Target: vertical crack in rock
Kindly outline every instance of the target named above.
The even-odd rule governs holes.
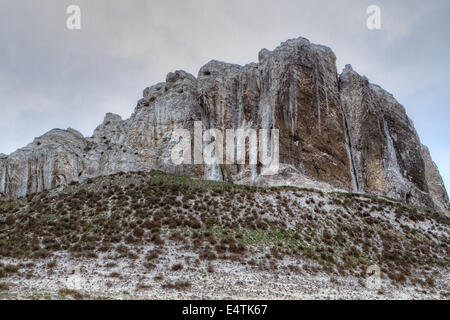
[[[388,126],[384,117],[385,116],[382,117],[383,121],[382,124],[387,143],[386,145],[387,151],[386,166],[387,173],[392,173],[399,182],[403,182],[404,178],[400,171],[400,168],[398,162],[396,153],[392,139],[392,138],[389,132]]]
[[[315,57],[314,71],[314,75],[315,91],[316,99],[317,113],[318,135],[321,136],[321,108],[320,104],[319,85],[319,77],[318,73],[319,59],[316,53]]]
[[[355,165],[353,157],[354,157],[352,150],[353,150],[352,146],[351,137],[349,131],[349,127],[347,119],[347,112],[345,106],[345,102],[341,102],[341,108],[342,112],[345,131],[345,135],[346,149],[348,156],[350,167],[350,171],[352,186],[352,191],[356,193],[356,192],[360,192],[359,184],[358,182]]]
[[[295,71],[291,74],[291,78],[289,92],[289,112],[291,119],[291,134],[294,135],[295,133],[295,129],[297,125],[298,109],[297,87],[297,79],[295,75]]]

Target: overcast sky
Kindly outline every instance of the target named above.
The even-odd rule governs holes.
[[[72,127],[89,137],[107,112],[119,113],[124,119],[130,116],[145,87],[163,81],[168,72],[181,69],[196,75],[200,67],[212,59],[241,64],[257,61],[257,54],[261,48],[273,49],[282,41],[300,36],[306,37],[312,42],[327,45],[336,53],[339,73],[348,62],[358,72],[389,91],[404,105],[424,144],[429,146],[432,156],[445,180],[446,186],[450,187],[450,131],[448,110],[450,98],[449,52],[450,48],[450,1],[380,0],[314,0],[310,1],[212,0],[69,0],[0,0],[0,153],[8,154],[55,127],[63,128]],[[81,7],[81,30],[67,30],[66,25],[66,9],[71,3]],[[368,30],[366,9],[371,3],[381,7],[381,30]]]

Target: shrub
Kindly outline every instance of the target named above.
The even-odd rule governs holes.
[[[9,290],[9,285],[6,283],[0,283],[0,290],[5,291]]]
[[[191,283],[189,281],[185,280],[179,280],[173,283],[169,282],[167,282],[161,286],[164,289],[170,289],[185,290],[190,287],[191,287]]]
[[[183,267],[182,263],[176,263],[178,264],[174,264],[171,268],[172,271],[178,271],[183,269]]]
[[[162,281],[164,278],[165,277],[161,274],[157,275],[153,278],[155,281]]]
[[[158,252],[154,250],[152,251],[151,251],[146,255],[145,259],[148,261],[150,261],[158,258]]]
[[[434,282],[433,278],[432,278],[428,276],[425,279],[426,284],[431,287],[434,287],[435,286],[435,282]]]
[[[116,278],[121,278],[121,275],[117,272],[113,272],[109,274],[109,277]]]
[[[84,295],[77,291],[72,289],[70,289],[64,288],[66,289],[61,289],[58,291],[59,295],[64,297],[65,296],[72,296],[74,299],[79,300],[83,299],[84,297]]]
[[[46,258],[52,255],[48,250],[44,249],[40,248],[42,249],[37,250],[35,253],[35,257],[38,258]]]
[[[139,238],[143,236],[144,234],[144,230],[142,228],[138,227],[134,229],[133,234],[135,237]]]

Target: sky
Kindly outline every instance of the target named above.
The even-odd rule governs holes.
[[[332,48],[337,57],[338,73],[347,64],[352,64],[353,69],[390,92],[403,105],[414,124],[423,144],[427,145],[448,189],[450,185],[450,130],[448,113],[450,97],[450,37],[447,32],[450,28],[450,1],[382,0],[294,0],[132,0],[0,0],[0,153],[8,154],[25,145],[53,128],[75,128],[88,137],[102,121],[105,113],[112,112],[128,119],[141,96],[144,88],[165,80],[167,73],[176,70],[184,70],[196,76],[200,67],[212,59],[241,64],[256,62],[261,48],[273,49],[285,40],[302,36],[314,43],[322,44]],[[67,9],[71,5],[78,5],[81,10],[81,30],[70,30],[66,27]],[[369,30],[365,24],[369,15],[366,11],[369,5],[377,5],[381,10],[381,30]]]

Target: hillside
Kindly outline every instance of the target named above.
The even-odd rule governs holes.
[[[450,227],[449,219],[440,213],[406,204],[389,198],[360,194],[329,192],[291,187],[262,188],[208,181],[173,175],[158,171],[121,173],[85,180],[0,204],[0,292],[2,298],[54,299],[59,298],[91,299],[126,298],[151,299],[180,298],[198,299],[209,298],[256,298],[279,299],[319,298],[377,299],[392,298],[431,298],[448,299]],[[367,267],[378,264],[382,272],[381,289],[366,289]]]

